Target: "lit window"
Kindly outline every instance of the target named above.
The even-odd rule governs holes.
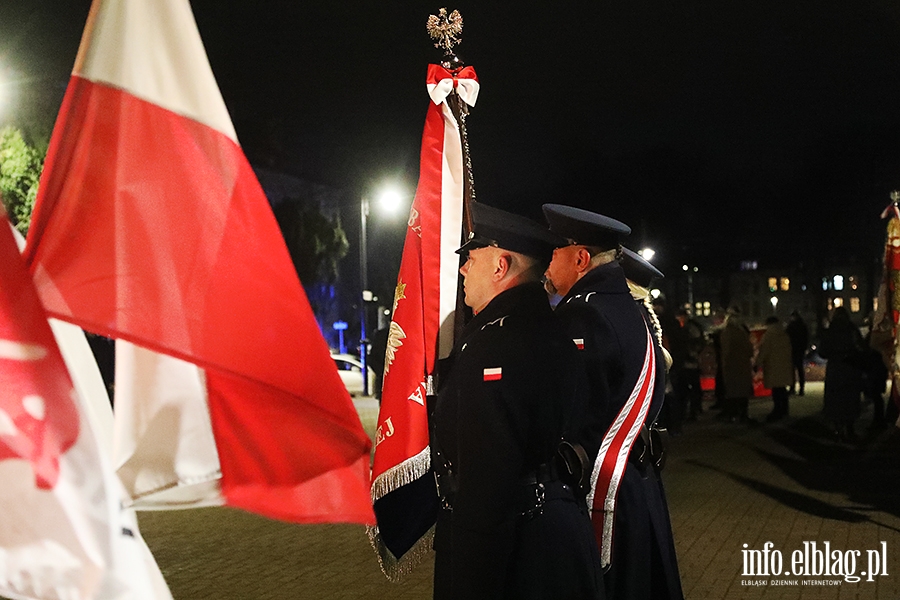
[[[842,275],[835,275],[833,278],[833,284],[835,290],[839,291],[843,290],[844,284],[844,279]]]
[[[782,277],[780,280],[780,289],[783,291],[788,291],[790,287],[790,279],[786,277]]]
[[[702,313],[702,306],[703,306],[701,302],[697,302],[696,304],[695,302],[694,313],[696,315],[701,315]]]
[[[773,292],[777,290],[777,278],[773,277],[769,277],[771,278],[768,278],[768,287],[770,292]]]
[[[707,301],[703,303],[703,316],[710,316],[711,312],[711,303]]]
[[[830,282],[827,278],[823,278],[822,283],[822,290],[825,291],[829,289],[829,286]]]
[[[860,301],[859,297],[851,297],[850,300],[850,310],[855,313],[860,311]]]
[[[834,301],[832,298],[828,298],[826,307],[828,311],[829,311],[833,310],[834,306]]]
[[[833,301],[833,306],[836,307],[834,308],[843,306],[843,298],[839,297],[835,297]]]
[[[851,276],[848,278],[849,284],[849,286],[851,290],[857,290],[859,286],[859,282],[857,277],[855,276]]]

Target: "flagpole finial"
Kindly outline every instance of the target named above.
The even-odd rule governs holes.
[[[900,191],[895,190],[890,193],[891,203],[885,208],[881,214],[881,218],[884,219],[890,217],[896,217],[900,220]]]
[[[440,8],[438,14],[429,16],[426,25],[426,29],[429,35],[434,42],[434,47],[444,50],[444,56],[441,65],[448,69],[460,68],[464,65],[452,48],[462,43],[461,36],[463,25],[463,18],[457,9],[449,13],[446,8]]]

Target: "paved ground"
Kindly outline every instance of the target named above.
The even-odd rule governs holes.
[[[776,425],[742,425],[717,422],[708,410],[696,422],[686,424],[683,435],[671,439],[669,460],[664,473],[686,598],[900,599],[900,436],[887,429],[854,445],[833,442],[819,416],[822,400],[822,383],[811,383],[805,397],[791,398],[791,418]],[[431,598],[431,564],[425,562],[403,583],[390,583],[382,576],[363,527],[344,525],[300,526],[271,521],[234,510],[222,508],[140,514],[141,530],[157,559],[176,600],[198,600]],[[849,582],[839,576],[745,576],[742,550],[761,550],[771,541],[769,557],[782,553],[782,569],[792,569],[791,554],[804,549],[804,542],[815,542],[818,551],[829,541],[831,551],[841,550],[842,564],[849,566],[853,550],[861,551],[854,572],[867,571],[867,551],[886,551],[887,567],[872,581]],[[372,431],[378,406],[370,398],[357,401],[363,423]],[[767,398],[751,402],[751,415],[761,420],[772,405]],[[868,424],[868,411],[860,418],[861,430]]]

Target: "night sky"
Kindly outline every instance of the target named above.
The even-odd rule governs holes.
[[[544,201],[572,204],[617,217],[634,227],[629,246],[654,246],[662,270],[684,263],[719,266],[754,257],[764,262],[871,259],[883,244],[883,224],[878,217],[900,180],[900,6],[896,0],[727,2],[708,0],[559,3],[501,3],[481,1],[445,6],[459,9],[465,21],[460,57],[477,70],[483,89],[468,121],[478,200],[538,218]],[[386,179],[402,180],[411,194],[417,178],[419,145],[428,100],[424,83],[426,64],[440,58],[425,32],[425,19],[443,5],[423,2],[329,2],[197,0],[191,3],[217,79],[250,162],[364,194]],[[55,114],[90,5],[86,0],[21,2],[0,2],[0,64],[28,80],[21,94],[43,97],[28,109]]]

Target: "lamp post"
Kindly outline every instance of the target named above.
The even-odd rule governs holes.
[[[368,356],[367,303],[372,301],[374,297],[372,291],[368,289],[367,230],[367,222],[370,204],[368,197],[363,197],[360,204],[360,228],[359,249],[361,294],[360,315],[360,361],[362,365],[362,376],[363,380],[362,393],[365,397],[370,395],[368,373]],[[395,211],[402,201],[404,197],[394,189],[389,188],[382,191],[379,195],[378,201],[383,210],[390,212]]]
[[[368,381],[368,360],[367,353],[368,349],[366,309],[367,296],[371,298],[371,293],[368,289],[367,264],[367,219],[369,211],[369,198],[363,197],[360,206],[360,280],[361,284],[360,325],[360,359],[362,367],[362,395],[369,396]]]

